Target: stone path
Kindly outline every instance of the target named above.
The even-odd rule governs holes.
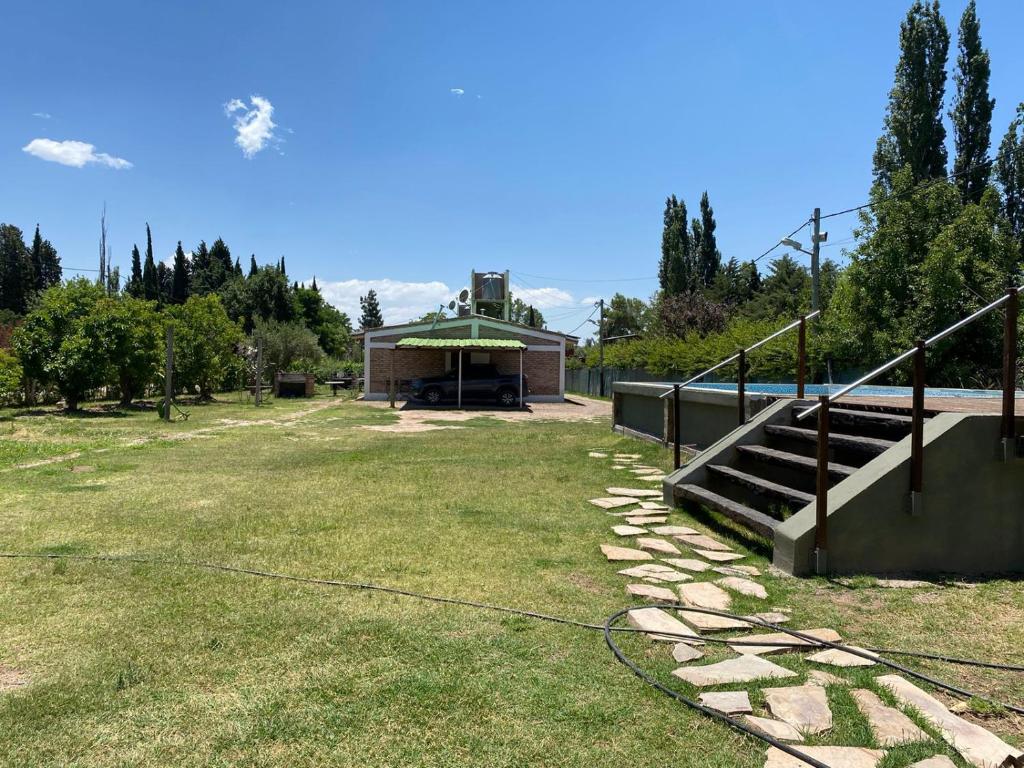
[[[606,497],[592,499],[590,503],[609,511],[612,535],[629,538],[636,548],[605,544],[600,549],[609,561],[643,561],[617,572],[634,580],[624,586],[629,597],[679,605],[676,609],[634,608],[627,613],[628,622],[650,639],[671,644],[671,659],[680,665],[670,674],[697,689],[781,682],[760,691],[765,706],[753,705],[748,690],[706,691],[696,694],[702,704],[780,742],[792,742],[800,752],[833,768],[877,768],[889,749],[925,741],[937,745],[944,740],[975,768],[1024,767],[1024,754],[982,727],[953,714],[942,702],[896,674],[874,677],[874,691],[864,687],[865,677],[855,678],[861,687],[852,687],[846,678],[818,668],[798,673],[764,656],[801,654],[808,662],[839,669],[874,667],[876,656],[852,645],[846,647],[866,654],[869,658],[837,648],[826,648],[782,632],[765,632],[763,626],[738,618],[697,613],[692,608],[729,612],[735,599],[749,612],[756,603],[770,601],[770,591],[758,581],[762,569],[741,563],[748,555],[694,527],[675,523],[675,511],[658,500],[662,491],[609,486]],[[826,688],[844,690],[869,725],[872,742],[858,746],[824,746],[835,722]],[[629,470],[639,481],[659,476],[662,471],[639,463],[641,455],[591,451],[589,456]],[[806,768],[807,763],[771,746],[766,752],[765,768]],[[746,617],[780,625],[790,620],[786,609],[770,607]],[[798,630],[808,637],[831,643],[842,643],[839,633],[828,627]],[[937,754],[905,768],[955,768],[957,764],[944,755]],[[723,644],[704,644],[699,633],[737,631]],[[904,710],[916,711],[935,734],[920,728]],[[893,707],[875,691],[891,696],[899,706]],[[805,737],[813,737],[817,745],[802,746]]]

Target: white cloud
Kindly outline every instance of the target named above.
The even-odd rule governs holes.
[[[34,117],[47,120],[51,119],[52,115],[48,113],[44,112],[35,112],[31,114]]]
[[[272,119],[274,108],[269,99],[253,94],[250,98],[251,109],[241,99],[233,98],[224,105],[225,116],[234,116],[234,127],[236,131],[235,144],[241,148],[245,157],[250,159],[272,142],[276,143],[279,139],[273,132],[277,126]]]
[[[440,304],[447,304],[458,293],[441,281],[419,282],[404,282],[385,278],[373,280],[350,280],[330,282],[317,281],[324,299],[347,314],[356,327],[361,313],[359,298],[366,295],[370,289],[376,291],[386,324],[395,324],[407,322],[437,309]],[[309,285],[312,279],[306,279],[304,284]]]
[[[465,90],[461,88],[450,88],[450,93],[458,97],[464,96]]]
[[[29,144],[21,149],[25,152],[44,160],[72,167],[81,168],[88,164],[99,164],[119,170],[132,168],[133,164],[125,159],[112,156],[106,153],[97,153],[94,145],[84,142],[71,140],[59,141],[43,138],[32,139]]]
[[[520,286],[512,285],[511,290],[514,299],[517,298],[528,304],[540,309],[576,303],[571,294],[564,290],[552,287],[534,288],[528,288]]]
[[[601,296],[590,296],[582,298],[579,303],[582,305],[594,305],[600,300]]]

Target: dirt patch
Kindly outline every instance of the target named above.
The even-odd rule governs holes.
[[[96,467],[91,465],[74,465],[70,468],[72,473],[85,473],[94,472],[96,469]]]
[[[0,693],[22,687],[28,684],[29,681],[28,674],[0,664]]]
[[[577,573],[574,572],[567,575],[566,579],[573,585],[591,594],[604,594],[605,590],[599,585],[597,581],[585,574]]]
[[[399,417],[399,424],[421,424],[425,422],[462,422],[482,417],[508,422],[531,421],[554,421],[569,422],[588,421],[611,417],[611,403],[578,396],[573,396],[560,403],[530,403],[525,410],[470,406],[460,410],[453,408],[435,408],[420,406],[410,403],[403,403],[394,411]],[[376,408],[389,409],[387,401],[360,401],[365,405]],[[424,430],[390,429],[380,427],[380,431],[420,431]]]
[[[463,429],[463,427],[452,425],[442,425],[419,422],[410,422],[400,421],[399,423],[388,425],[360,425],[364,429],[381,432],[398,433],[414,433],[440,430]]]

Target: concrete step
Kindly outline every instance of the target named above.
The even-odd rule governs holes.
[[[773,539],[775,528],[779,525],[780,521],[765,514],[726,497],[720,495],[699,486],[691,484],[683,484],[675,486],[674,491],[676,499],[681,499],[705,506],[715,510],[769,539]]]
[[[793,511],[802,508],[813,501],[816,496],[724,465],[716,465],[710,464],[706,466],[708,471],[754,491],[759,495],[779,500],[789,505]]]
[[[896,441],[877,438],[830,432],[829,437],[829,447],[841,448],[869,455],[879,455],[895,445]],[[817,430],[783,425],[765,425],[765,432],[770,435],[788,438],[808,443],[817,444]]]
[[[900,439],[911,432],[912,418],[909,412],[880,411],[861,409],[854,406],[843,405],[830,407],[830,427],[848,433],[872,437]],[[794,411],[793,425],[810,427],[816,424],[816,418],[811,418],[805,423],[794,420],[804,409]]]
[[[761,462],[778,465],[805,472],[816,473],[817,469],[817,462],[815,458],[770,448],[759,445],[741,445],[736,447],[740,453]],[[833,462],[829,462],[828,471],[831,479],[837,482],[853,474],[858,468]]]

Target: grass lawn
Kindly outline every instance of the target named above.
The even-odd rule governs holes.
[[[375,766],[666,765],[707,768],[762,766],[763,746],[680,706],[645,686],[612,658],[600,633],[404,597],[150,564],[0,559],[0,676],[27,683],[0,693],[0,765],[23,766]],[[589,449],[628,450],[663,468],[672,457],[659,447],[613,436],[607,422],[501,422],[482,417],[435,431],[392,433],[362,428],[396,421],[395,412],[339,398],[311,401],[276,401],[260,411],[238,400],[191,408],[189,421],[162,425],[152,411],[102,411],[83,417],[0,412],[0,550],[29,553],[132,554],[210,561],[308,576],[362,581],[534,610],[596,623],[629,603],[620,577],[597,549],[613,540],[610,516],[585,501],[608,485],[635,485],[607,462],[586,457]],[[765,576],[772,604],[791,607],[797,629],[830,625],[856,644],[908,647],[1023,663],[1019,629],[1024,619],[1024,589],[1010,580],[912,590],[881,589],[865,578],[851,585]],[[920,667],[1005,700],[1022,701],[1024,676],[928,664]],[[813,743],[863,743],[866,727],[841,689],[828,689],[842,727]],[[629,636],[621,643],[667,682],[673,665],[667,647]],[[1019,721],[992,715],[986,725],[1016,744]],[[895,750],[885,768],[895,768],[943,748]],[[747,597],[735,603],[740,612],[764,609]],[[803,662],[785,655],[778,662],[801,670]],[[690,517],[675,512],[671,522],[694,524]],[[864,682],[882,671],[856,673]]]

